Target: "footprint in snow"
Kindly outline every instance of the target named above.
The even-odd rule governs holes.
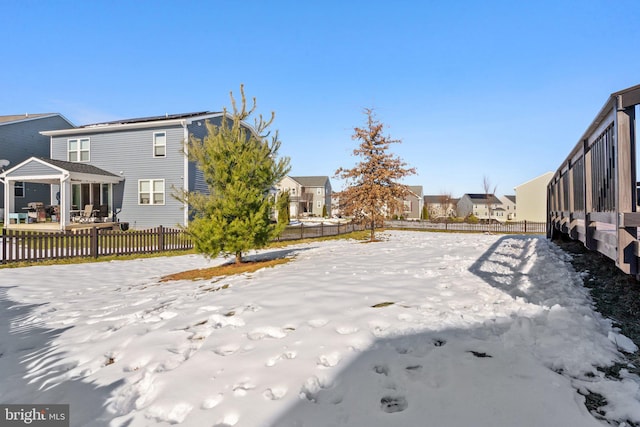
[[[238,397],[244,396],[248,393],[247,392],[257,387],[249,380],[245,380],[234,385],[233,387],[233,391],[234,395]]]
[[[300,398],[304,398],[310,402],[317,403],[319,394],[323,390],[329,388],[332,384],[326,379],[319,378],[319,377],[314,375],[308,378],[302,386],[299,394]]]
[[[387,413],[392,413],[404,411],[408,406],[406,398],[401,396],[385,396],[380,400],[382,410]]]
[[[210,409],[215,407],[221,403],[224,397],[222,393],[217,394],[217,395],[207,398],[202,402],[201,407],[204,409]]]
[[[261,340],[265,338],[279,339],[284,338],[287,334],[283,329],[274,327],[261,327],[255,329],[247,334],[248,339],[254,341]]]
[[[222,420],[221,420],[212,426],[215,427],[231,427],[235,426],[238,422],[239,418],[238,414],[234,413],[229,413],[224,416]]]
[[[213,352],[221,356],[226,356],[231,355],[238,351],[238,349],[241,347],[237,344],[233,343],[230,344],[226,344],[218,346],[213,349]]]
[[[277,363],[283,360],[288,360],[296,358],[298,352],[294,351],[287,351],[279,355],[269,358],[265,364],[265,366],[270,367],[274,366]]]
[[[287,387],[282,386],[278,386],[276,387],[272,387],[267,389],[263,392],[263,396],[265,399],[272,400],[279,400],[283,398],[286,394],[288,390]]]
[[[398,354],[402,354],[402,355],[411,353],[412,350],[410,348],[404,347],[397,347],[395,349]]]
[[[323,368],[330,368],[336,366],[341,360],[341,356],[339,352],[332,352],[332,353],[324,355],[319,356],[317,363],[318,367]]]
[[[347,335],[355,333],[359,331],[359,330],[356,326],[342,325],[344,326],[340,326],[336,327],[336,332],[341,335]]]
[[[385,365],[376,365],[375,367],[374,365],[373,371],[377,374],[388,376],[389,372],[389,368]]]
[[[313,319],[308,321],[307,324],[312,327],[315,328],[319,328],[324,326],[330,322],[326,319],[320,318],[318,319]]]

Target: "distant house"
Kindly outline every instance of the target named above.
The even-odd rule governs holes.
[[[41,131],[74,128],[73,124],[59,113],[46,113],[44,114],[29,114],[0,116],[0,160],[7,160],[0,167],[0,173],[32,157],[49,157],[50,151],[49,138],[40,134]],[[49,185],[16,181],[12,187],[14,204],[11,208],[22,212],[29,202],[49,202],[51,197]],[[4,216],[2,210],[5,206],[5,185],[0,185],[0,218]]]
[[[421,219],[422,215],[422,209],[424,205],[423,192],[423,186],[408,186],[409,190],[407,195],[403,201],[403,211],[401,216],[406,219],[413,219],[417,220]]]
[[[457,204],[457,211],[459,216],[466,217],[472,214],[480,220],[483,221],[498,221],[503,222],[507,220],[503,210],[502,203],[494,194],[484,195],[486,194],[467,193],[460,198]]]
[[[426,195],[423,197],[424,201],[424,205],[427,209],[429,219],[433,220],[441,218],[449,218],[457,216],[456,206],[459,199],[453,198],[446,195]]]
[[[206,121],[219,126],[224,113],[201,112],[129,119],[65,129],[51,129],[41,132],[50,144],[49,160],[33,157],[0,176],[12,188],[21,180],[27,184],[44,183],[51,185],[51,197],[46,203],[59,204],[60,228],[64,228],[70,221],[71,211],[81,209],[86,205],[101,206],[106,205],[110,216],[112,212],[119,211],[119,219],[130,224],[131,228],[146,228],[163,226],[187,225],[189,218],[188,207],[171,195],[174,191],[181,190],[209,192],[202,173],[185,155],[183,142],[191,136],[202,139],[207,133]],[[15,201],[11,200],[11,208],[16,209]]]
[[[518,203],[518,220],[523,221],[542,222],[546,222],[547,196],[547,186],[554,174],[551,171],[541,175],[515,187],[515,190]]]
[[[504,195],[499,198],[502,204],[502,212],[505,216],[505,220],[510,221],[514,221],[518,220],[516,213],[516,195]]]
[[[279,192],[288,192],[290,199],[290,218],[310,217],[323,217],[323,213],[330,218],[332,211],[332,192],[330,180],[328,176],[286,176],[275,186]]]

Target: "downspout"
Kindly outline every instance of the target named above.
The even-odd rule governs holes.
[[[188,131],[187,122],[188,121],[184,120],[180,123],[183,127],[183,150],[184,154],[183,177],[182,175],[183,183],[183,191],[189,191],[189,170],[188,147],[188,140],[189,136]],[[189,206],[185,201],[183,208],[183,223],[185,227],[188,225],[189,217]]]
[[[0,178],[0,182],[3,184],[4,188],[4,193],[3,191],[4,196],[3,205],[3,225],[6,227],[7,224],[9,224],[8,213],[9,198],[8,195],[9,191],[8,190],[8,185],[4,178]]]

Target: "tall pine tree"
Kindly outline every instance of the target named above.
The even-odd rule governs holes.
[[[367,116],[367,126],[363,128],[355,127],[352,139],[360,142],[359,147],[353,150],[353,155],[363,159],[356,166],[350,169],[340,168],[335,172],[337,177],[346,180],[346,188],[338,193],[340,208],[345,215],[352,216],[355,220],[365,222],[371,230],[370,240],[375,241],[375,227],[382,224],[386,216],[397,211],[402,211],[404,200],[409,190],[407,186],[397,182],[404,177],[416,173],[415,168],[406,168],[407,164],[398,157],[388,152],[390,144],[402,142],[383,135],[384,125],[376,119],[372,109],[364,109]]]
[[[211,257],[233,255],[237,264],[241,263],[243,254],[251,249],[263,247],[282,230],[285,224],[278,224],[272,221],[274,206],[274,187],[289,171],[289,158],[278,159],[277,154],[280,144],[277,131],[271,136],[268,130],[274,119],[275,113],[266,122],[261,115],[254,119],[253,129],[245,122],[256,110],[256,101],[254,97],[252,106],[248,111],[243,86],[240,85],[241,107],[237,107],[235,100],[231,92],[232,112],[228,112],[225,107],[221,126],[216,126],[207,122],[208,135],[201,140],[191,136],[185,148],[189,158],[202,172],[210,193],[184,192],[178,197],[189,205],[193,217],[186,230],[193,239],[196,251]]]

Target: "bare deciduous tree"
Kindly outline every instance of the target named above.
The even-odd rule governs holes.
[[[439,197],[439,202],[441,207],[444,212],[445,219],[448,219],[450,215],[450,211],[452,210],[452,204],[453,198],[451,192],[446,191],[442,191]]]
[[[491,189],[492,185],[490,179],[485,175],[483,178],[483,189],[485,198],[485,202],[489,219],[489,223],[491,219],[491,212],[492,210],[491,205],[493,197],[497,189],[497,186],[493,186],[493,190]]]
[[[390,144],[401,142],[383,134],[384,125],[376,119],[372,109],[365,109],[364,112],[367,116],[367,126],[362,128],[356,127],[351,139],[360,141],[360,145],[353,151],[353,155],[363,159],[356,166],[350,169],[340,168],[336,171],[335,176],[347,181],[347,187],[337,194],[340,201],[340,207],[345,215],[352,216],[355,220],[363,221],[371,228],[371,241],[375,240],[375,224],[381,224],[388,213],[399,211],[403,208],[403,201],[409,191],[407,186],[397,182],[404,177],[416,173],[415,168],[406,168],[407,164],[398,157],[388,152]]]

